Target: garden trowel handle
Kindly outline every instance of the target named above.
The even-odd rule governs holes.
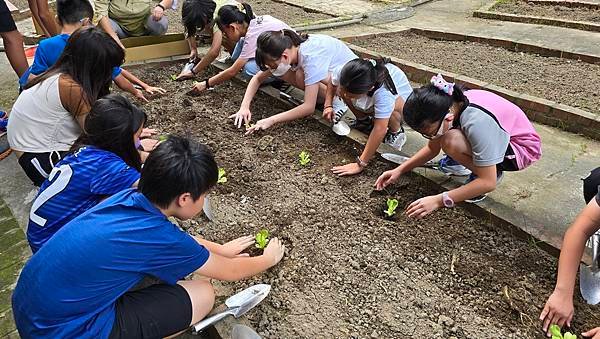
[[[596,269],[600,268],[599,258],[600,235],[599,233],[595,233],[592,237],[592,263],[591,268]]]
[[[225,311],[224,312],[218,313],[199,322],[193,325],[192,326],[192,331],[195,335],[196,334],[200,332],[209,326],[214,324],[230,315],[233,315],[234,313],[233,309],[229,309]]]

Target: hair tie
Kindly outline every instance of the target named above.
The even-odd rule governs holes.
[[[370,63],[371,63],[373,67],[376,67],[377,63],[376,60],[372,59],[368,59]]]
[[[437,74],[437,75],[432,77],[430,82],[433,85],[437,88],[445,93],[450,96],[452,96],[454,87],[454,85],[456,84],[447,82],[442,76],[441,74]]]

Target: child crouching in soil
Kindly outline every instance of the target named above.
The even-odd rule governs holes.
[[[127,189],[110,197],[65,225],[26,264],[18,280],[12,299],[13,311],[17,328],[22,338],[162,338],[179,333],[206,316],[212,309],[214,302],[214,291],[208,279],[182,280],[192,272],[207,278],[234,281],[255,275],[275,265],[282,259],[285,248],[277,238],[271,239],[263,254],[255,257],[240,256],[240,252],[254,243],[252,236],[243,237],[222,245],[189,235],[170,222],[168,218],[172,216],[184,220],[192,218],[202,210],[206,193],[217,183],[218,169],[213,157],[206,147],[184,138],[171,136],[151,152],[142,171],[138,188]],[[165,282],[133,291],[129,291],[148,275]]]
[[[576,218],[574,222],[565,233],[560,255],[559,261],[557,282],[554,291],[548,299],[540,316],[540,320],[543,321],[543,330],[550,336],[549,327],[553,324],[560,326],[569,326],[574,315],[573,296],[577,272],[584,250],[587,239],[600,229],[600,167],[594,170],[584,181],[584,195],[587,205]],[[590,337],[596,339],[600,339],[600,326],[581,334],[585,337]]]

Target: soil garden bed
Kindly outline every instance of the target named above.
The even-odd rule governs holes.
[[[228,182],[216,187],[210,195],[217,221],[209,222],[202,217],[183,224],[188,232],[202,235],[213,241],[224,242],[239,236],[255,233],[264,228],[285,241],[287,252],[281,263],[264,274],[238,283],[222,283],[231,293],[258,282],[273,284],[271,295],[247,316],[253,326],[266,338],[449,338],[541,338],[537,317],[554,284],[557,261],[529,242],[517,239],[505,231],[488,226],[485,220],[477,220],[460,208],[440,210],[421,221],[410,220],[399,214],[392,220],[383,219],[382,210],[387,197],[397,197],[401,208],[416,198],[435,192],[418,176],[408,176],[384,194],[373,192],[373,183],[377,176],[391,165],[375,160],[362,175],[348,178],[337,178],[330,173],[330,166],[354,159],[356,152],[346,139],[335,136],[329,129],[312,119],[297,121],[246,138],[226,117],[236,111],[244,93],[244,86],[230,81],[196,98],[184,95],[191,84],[170,81],[170,75],[178,72],[182,64],[146,65],[134,71],[167,90],[169,94],[142,106],[149,116],[149,126],[164,132],[189,136],[207,144],[214,150],[219,166],[226,170]],[[578,295],[573,326],[577,332],[598,324],[600,320]],[[265,95],[258,95],[253,106],[254,120],[285,110],[285,105]],[[298,153],[303,150],[310,152],[312,160],[306,168],[298,165]]]
[[[541,4],[525,1],[527,0],[504,0],[498,2],[495,6],[491,8],[491,11],[511,14],[551,18],[563,20],[578,21],[596,23],[596,24],[600,23],[600,9],[596,8],[577,7],[564,5],[548,4]]]
[[[270,0],[255,0],[248,2],[256,14],[269,15],[276,17],[291,26],[332,18],[332,16],[326,14],[306,11],[302,8]],[[182,33],[184,29],[181,23],[181,10],[183,1],[179,1],[179,8],[175,11],[168,11],[167,13],[169,17],[169,33]]]
[[[600,97],[594,87],[585,84],[600,83],[600,65],[591,64],[575,60],[547,57],[521,52],[516,52],[475,42],[435,40],[410,32],[400,32],[353,41],[354,44],[370,49],[375,52],[460,74],[484,81],[518,92],[554,101],[600,115]],[[581,79],[586,79],[583,84]]]

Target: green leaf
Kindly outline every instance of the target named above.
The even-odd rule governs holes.
[[[269,239],[268,240],[269,234],[268,230],[264,229],[263,229],[255,235],[255,243],[256,241],[255,247],[260,248],[258,249],[263,249],[267,246]]]
[[[310,154],[306,151],[301,151],[299,155],[299,162],[301,166],[306,166],[311,161],[310,156]]]
[[[563,339],[563,336],[561,332],[561,328],[558,325],[554,324],[550,326],[550,332],[552,336],[552,339],[555,339],[554,337],[558,337],[556,339]]]
[[[566,332],[563,336],[564,339],[577,339],[577,335],[573,334],[569,332]]]
[[[173,74],[170,76],[171,80],[175,81],[177,79],[177,75],[175,74]]]
[[[168,135],[161,135],[162,136],[159,136],[158,140],[160,141],[158,142],[163,142],[167,140],[168,139]]]
[[[217,183],[219,184],[223,184],[227,182],[226,172],[224,168],[219,168],[218,171],[218,178]]]
[[[384,210],[384,211],[388,217],[390,217],[394,215],[398,206],[398,200],[396,199],[390,199],[388,198],[386,204],[387,202],[387,210]]]

